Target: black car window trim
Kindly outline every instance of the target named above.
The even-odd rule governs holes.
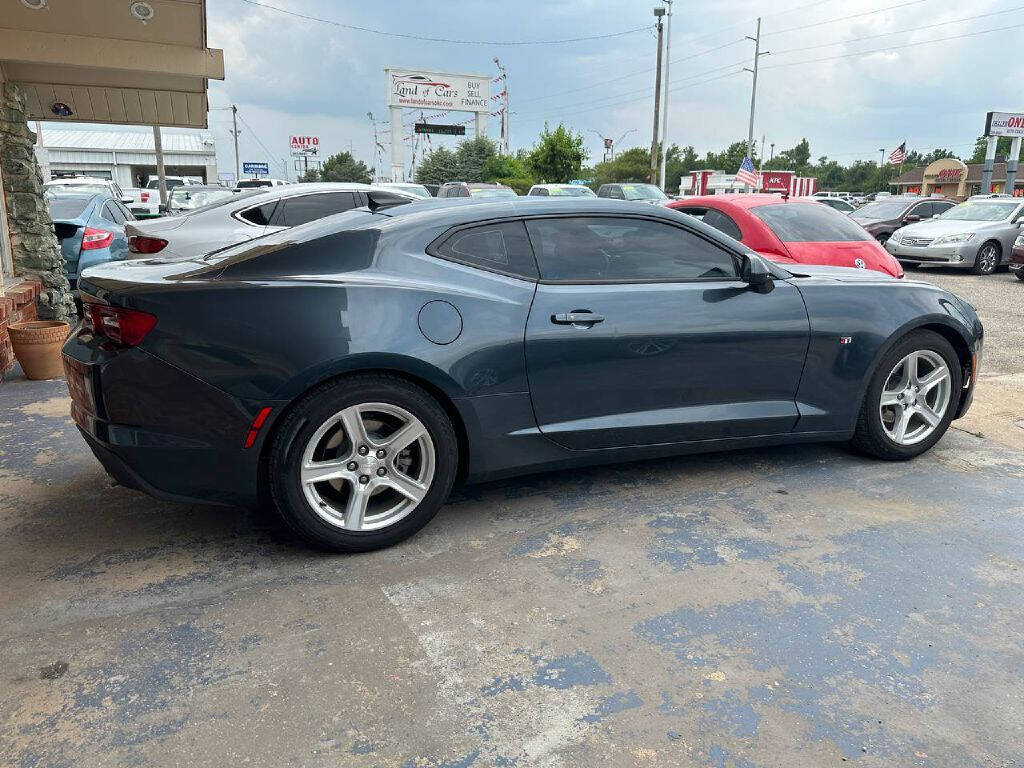
[[[522,223],[525,231],[525,219],[521,216],[505,216],[493,218],[476,220],[455,225],[447,229],[428,244],[424,250],[426,254],[443,261],[455,263],[474,269],[501,275],[533,284],[540,282],[537,277],[528,277],[518,272],[484,265],[474,261],[460,259],[454,256],[441,254],[437,249],[451,237],[463,231],[497,224]],[[527,240],[529,244],[535,270],[539,273],[534,249],[526,231]]]
[[[744,255],[701,233],[686,226],[681,222],[669,220],[655,216],[647,216],[640,214],[634,214],[599,212],[580,212],[573,214],[539,215],[523,217],[523,221],[551,219],[567,219],[596,216],[603,218],[642,220],[663,224],[680,230],[688,234],[699,238],[729,255],[733,260],[737,273],[735,277],[720,277],[716,276],[706,277],[684,278],[673,277],[669,278],[605,279],[581,280],[573,280],[537,279],[539,285],[606,285],[688,283],[729,282],[743,282],[741,274]],[[533,243],[528,226],[527,233],[536,262],[537,245]]]

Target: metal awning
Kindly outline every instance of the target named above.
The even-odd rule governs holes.
[[[21,87],[26,94],[30,120],[173,126],[207,128],[207,79],[224,79],[223,51],[206,47],[206,0],[5,0],[0,15],[0,75]]]

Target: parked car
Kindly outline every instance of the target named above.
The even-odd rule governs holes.
[[[104,193],[124,204],[128,204],[130,198],[117,182],[107,179],[91,177],[71,177],[67,178],[54,179],[45,183],[43,187],[43,192],[59,192],[72,190],[95,193]]]
[[[1011,260],[1009,266],[1010,273],[1016,276],[1019,280],[1024,281],[1024,231],[1017,236],[1012,249]]]
[[[594,197],[595,193],[590,188],[583,185],[565,184],[535,184],[530,189],[527,196],[548,196],[571,197]]]
[[[176,187],[168,192],[168,202],[165,210],[160,211],[170,216],[180,215],[219,201],[230,199],[237,199],[232,189],[217,185],[190,185]]]
[[[1013,246],[1019,232],[1024,200],[1007,196],[983,195],[972,197],[930,220],[911,224],[896,230],[885,244],[886,249],[906,266],[916,267],[922,264],[941,264],[945,266],[968,268],[975,274],[986,275],[994,273],[999,266],[1009,262]]]
[[[787,265],[810,264],[856,267],[876,270],[894,277],[903,277],[902,267],[861,226],[847,216],[820,204],[820,200],[802,199],[787,199],[777,194],[731,194],[697,197],[671,202],[668,207],[701,219],[707,224],[736,239],[767,258]]]
[[[125,227],[126,222],[133,221],[134,217],[124,204],[110,196],[107,190],[97,193],[85,188],[65,188],[58,191],[49,191],[44,194],[65,265],[65,273],[74,291],[77,287],[77,281],[82,271],[88,267],[129,256]]]
[[[240,179],[235,185],[234,190],[239,191],[285,186],[291,184],[291,182],[275,178],[261,177],[249,178]]]
[[[146,255],[158,253],[191,257],[315,220],[370,204],[376,207],[403,204],[420,199],[410,194],[397,190],[388,190],[363,184],[315,183],[288,185],[233,195],[188,214],[134,223],[127,227],[130,251],[135,254]]]
[[[633,201],[641,201],[653,204],[666,204],[671,200],[660,188],[653,184],[639,183],[615,183],[611,184],[602,184],[597,191],[597,197]]]
[[[855,206],[842,197],[813,197],[795,199],[800,200],[806,200],[825,205],[844,214],[849,214],[855,210]]]
[[[179,186],[196,185],[203,185],[204,183],[201,178],[196,177],[178,176],[165,176],[165,188],[169,191]],[[159,190],[159,176],[150,176],[147,181],[146,188],[150,190]]]
[[[125,203],[137,219],[154,218],[162,215],[159,191],[147,188],[130,188],[125,190]]]
[[[330,217],[194,260],[155,258],[94,267],[79,281],[87,318],[63,346],[73,418],[98,459],[118,481],[156,496],[242,504],[270,501],[294,530],[317,546],[340,551],[368,550],[399,542],[425,525],[444,502],[456,477],[471,482],[525,473],[675,454],[809,441],[846,441],[882,459],[909,459],[931,448],[971,402],[984,329],[969,303],[929,283],[893,280],[865,270],[813,266],[790,272],[694,218],[648,204],[583,198],[439,200]]]
[[[957,202],[943,198],[900,197],[887,198],[869,203],[858,209],[850,215],[880,242],[884,244],[895,230],[905,225],[932,218],[954,207]]]
[[[425,185],[405,182],[380,182],[373,185],[387,189],[393,189],[409,193],[417,197],[428,199],[434,197]]]
[[[482,183],[448,182],[440,186],[437,193],[438,198],[466,197],[479,198],[496,198],[517,197],[516,191],[502,184]]]

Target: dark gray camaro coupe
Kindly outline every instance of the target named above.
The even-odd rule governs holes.
[[[982,326],[969,303],[935,286],[853,269],[813,267],[787,272],[690,216],[645,204],[588,198],[424,201],[385,210],[355,210],[195,259],[154,259],[114,263],[88,271],[79,283],[86,315],[63,349],[75,420],[98,459],[119,482],[159,497],[239,504],[270,500],[296,532],[321,547],[352,552],[390,545],[414,533],[434,516],[456,480],[477,481],[540,470],[682,453],[808,441],[851,441],[862,450],[884,459],[908,459],[929,449],[970,404],[982,345]]]

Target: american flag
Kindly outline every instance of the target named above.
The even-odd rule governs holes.
[[[891,152],[888,158],[888,163],[892,165],[899,165],[903,164],[906,158],[906,151],[905,146],[906,142],[905,141]]]
[[[736,176],[736,180],[748,186],[755,187],[759,186],[759,177],[755,169],[753,162],[749,156],[745,156],[737,172]]]

